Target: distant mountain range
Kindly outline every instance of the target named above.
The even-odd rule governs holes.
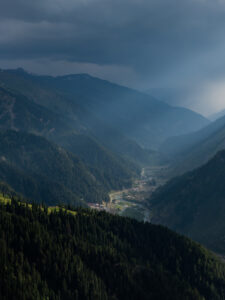
[[[173,106],[183,106],[180,104],[184,103],[188,106],[190,107],[192,103],[192,99],[191,95],[190,95],[193,90],[187,87],[182,86],[182,88],[176,87],[177,88],[169,87],[165,87],[151,88],[144,91],[145,93]]]
[[[126,157],[139,163],[145,163],[152,160],[152,156],[134,141],[130,139],[121,132],[104,122],[89,110],[83,107],[83,97],[79,95],[79,102],[74,96],[72,100],[66,95],[61,92],[55,87],[50,86],[42,82],[44,77],[31,75],[21,70],[13,70],[9,71],[4,71],[0,72],[0,86],[17,96],[21,96],[21,95],[34,104],[42,107],[42,109],[51,113],[49,122],[53,122],[52,118],[58,119],[60,124],[53,123],[52,125],[51,131],[46,132],[45,136],[48,138],[52,138],[55,142],[61,141],[63,136],[63,142],[69,144],[71,140],[71,134],[87,135],[97,140],[107,148],[112,151]],[[31,130],[28,125],[25,130]]]
[[[225,149],[219,153],[205,165],[193,171],[171,180],[164,186],[158,189],[153,195],[150,200],[150,204],[152,209],[153,214],[152,222],[163,224],[200,242],[217,252],[225,254],[225,195]]]
[[[167,138],[174,135],[184,134],[201,128],[210,123],[206,118],[190,110],[171,106],[152,97],[146,94],[127,88],[84,74],[71,75],[55,77],[45,76],[37,76],[29,74],[21,70],[0,71],[0,81],[2,85],[8,86],[22,93],[35,102],[58,112],[65,113],[74,120],[77,120],[77,129],[92,127],[96,134],[99,129],[96,118],[100,121],[130,138],[146,148],[154,149],[163,141]]]
[[[88,110],[89,110],[106,123],[120,131],[130,138],[146,148],[155,149],[164,140],[170,136],[187,133],[202,128],[210,122],[205,118],[194,112],[184,108],[173,107],[146,94],[105,81],[90,76],[86,74],[79,74],[77,75],[72,75],[56,77],[41,77],[40,81],[65,94],[79,105],[83,105]]]
[[[141,166],[159,163],[166,155],[162,156],[154,149],[169,136],[196,130],[209,123],[207,119],[187,109],[172,107],[151,97],[136,91],[84,74],[55,77],[32,75],[21,69],[15,70],[0,70],[0,122],[2,149],[6,146],[7,151],[2,151],[2,178],[11,185],[19,192],[32,199],[54,204],[60,199],[52,186],[65,191],[64,202],[85,204],[85,202],[108,200],[107,193],[111,190],[115,190],[130,186],[133,179],[138,175]],[[16,149],[17,160],[9,161],[10,146]],[[47,156],[46,170],[35,169]],[[29,169],[23,164],[17,165],[26,158],[30,163]],[[25,178],[15,186],[15,177]],[[60,159],[65,160],[65,156],[68,161],[64,166],[59,164]],[[41,196],[39,178],[45,190]],[[22,153],[20,139],[25,142]],[[35,148],[29,145],[31,139],[35,144]],[[31,180],[36,188],[30,190]],[[58,177],[54,176],[59,173],[64,174]],[[25,133],[31,134],[25,137]]]
[[[162,144],[160,151],[170,157],[171,163],[171,167],[169,171],[171,175],[179,175],[191,170],[204,164],[211,158],[219,151],[225,148],[225,117],[222,117],[204,128],[200,130],[190,134],[176,137],[172,137]]]
[[[225,116],[225,109],[223,110],[218,112],[210,115],[208,118],[209,120],[214,121],[224,116]]]

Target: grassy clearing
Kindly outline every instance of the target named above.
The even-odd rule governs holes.
[[[11,199],[9,197],[5,196],[4,197],[1,193],[0,195],[0,202],[6,205],[6,204],[10,203],[9,204],[11,203]]]
[[[69,210],[65,208],[57,206],[50,206],[52,207],[48,207],[48,214],[50,214],[54,212],[59,212],[61,210],[66,211],[66,212],[75,216],[78,213],[75,211]],[[11,204],[11,200],[8,196],[1,194],[0,195],[0,203],[3,203],[4,205],[9,204]],[[28,204],[24,202],[19,202],[20,205],[24,206],[28,205],[29,208],[32,208],[32,205],[30,204]],[[43,208],[42,208],[43,210],[45,209]]]
[[[70,214],[75,215],[73,216],[77,215],[77,212],[75,211],[70,210],[57,206],[51,206],[53,207],[48,207],[48,212],[49,214],[55,212],[59,212],[60,210],[65,211]]]

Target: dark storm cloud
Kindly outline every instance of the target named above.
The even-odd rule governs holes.
[[[40,59],[99,65],[123,66],[133,70],[136,74],[143,86],[147,86],[150,81],[152,85],[173,85],[191,81],[203,82],[211,77],[220,77],[225,75],[224,67],[225,63],[224,53],[225,47],[225,1],[221,0],[96,0],[41,0],[37,1],[23,0],[3,0],[0,4],[0,52],[1,60],[11,60]]]
[[[139,69],[152,66],[152,72],[167,66],[174,59],[178,60],[187,55],[191,55],[190,50],[197,51],[210,46],[219,36],[220,32],[214,32],[221,29],[221,25],[225,24],[223,17],[224,4],[219,2],[180,0],[135,1],[129,0],[89,0],[85,1],[55,0],[38,1],[20,0],[8,0],[0,4],[1,27],[5,29],[1,34],[1,54],[16,57],[18,52],[33,56],[47,56],[51,54],[77,61],[83,61],[95,63],[130,64]]]

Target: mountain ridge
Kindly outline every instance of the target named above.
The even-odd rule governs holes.
[[[152,209],[152,222],[165,225],[202,243],[218,253],[225,254],[225,225],[224,221],[225,207],[225,191],[224,187],[225,169],[225,149],[215,155],[211,160],[204,165],[196,169],[181,176],[174,178],[155,192],[149,200],[149,204]]]
[[[0,256],[4,259],[0,259],[0,281],[4,284],[0,285],[0,295],[3,300],[14,299],[32,300],[49,298],[53,300],[72,299],[106,300],[129,299],[133,300],[140,299],[146,300],[150,298],[157,300],[163,299],[174,300],[187,299],[199,300],[224,299],[225,268],[224,264],[210,252],[198,244],[163,227],[111,215],[106,213],[81,209],[71,210],[64,209],[50,210],[47,206],[29,205],[22,205],[13,198],[10,205],[0,201],[0,213],[1,221],[0,228],[3,233],[0,240]]]
[[[105,123],[120,131],[143,146],[152,149],[156,147],[167,137],[176,134],[180,134],[192,131],[202,127],[210,122],[202,116],[187,109],[173,107],[154,98],[140,92],[90,76],[80,74],[76,75],[70,74],[71,75],[53,77],[49,76],[41,76],[25,73],[21,77],[21,71],[18,76],[17,70],[5,71],[0,72],[0,81],[6,85],[10,83],[16,89],[21,89],[24,80],[29,80],[30,86],[38,85],[47,88],[46,92],[49,94],[53,90],[58,92],[57,97],[58,97],[57,104],[62,100],[58,99],[63,95],[69,105],[75,106],[77,110],[81,109],[84,113],[84,109],[92,113]],[[32,96],[32,88],[27,92],[27,96]],[[47,104],[43,97],[42,106]],[[71,109],[67,109],[67,114],[71,113]],[[21,82],[19,86],[17,82]]]
[[[199,167],[208,161],[219,151],[225,148],[225,117],[222,117],[201,130],[188,135],[178,137],[174,137],[169,139],[162,145],[161,149],[162,153],[166,153],[170,158],[171,162],[168,174],[171,176],[180,175],[195,168]]]

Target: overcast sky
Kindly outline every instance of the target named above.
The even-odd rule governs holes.
[[[0,0],[0,68],[8,68],[21,67],[33,72],[52,75],[84,72],[122,84],[144,90],[158,88],[174,90],[175,104],[187,106],[206,114],[225,108],[225,0],[40,0],[36,1],[26,0]]]

